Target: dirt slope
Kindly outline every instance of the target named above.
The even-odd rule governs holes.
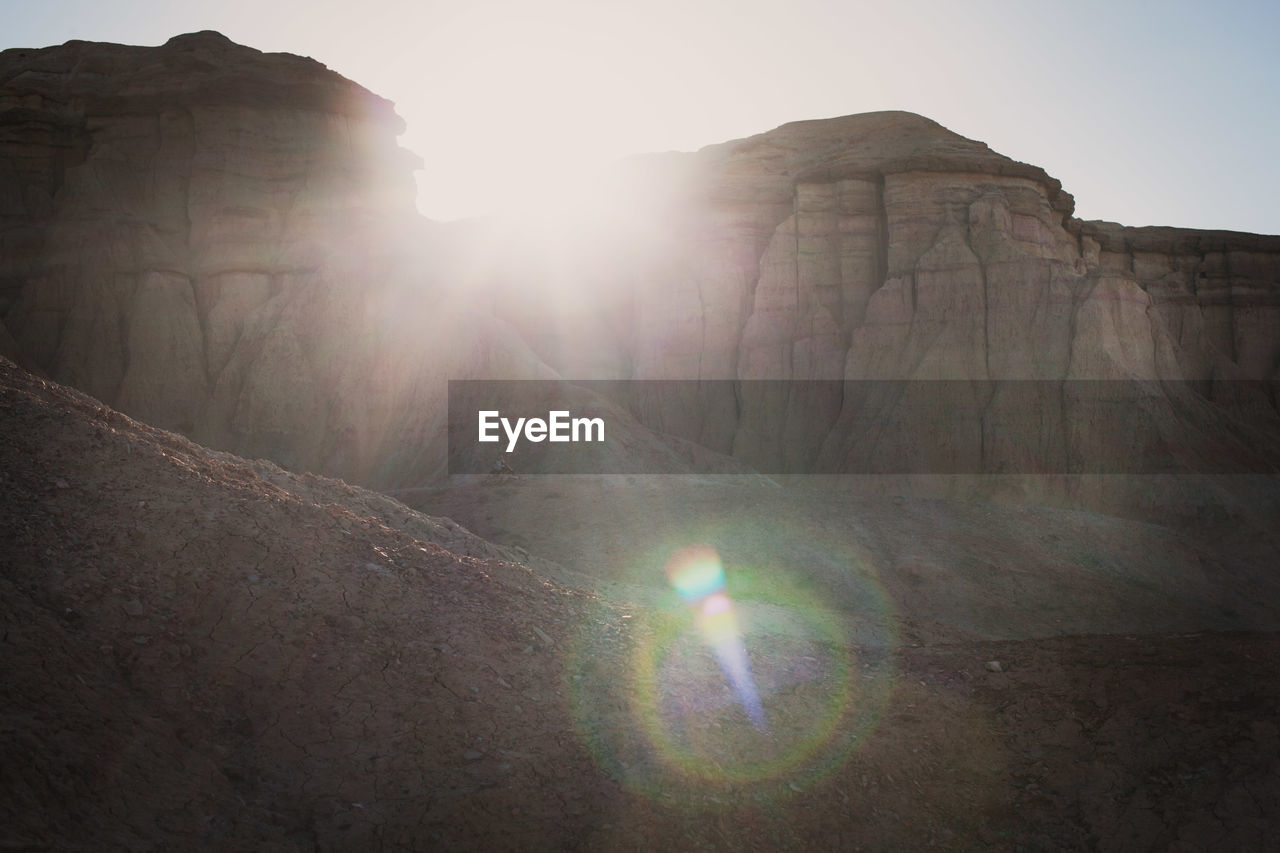
[[[3,501],[5,732],[6,843],[74,849],[306,849],[445,837],[499,841],[529,833],[550,843],[563,843],[560,792],[538,782],[541,773],[591,775],[590,762],[571,736],[559,696],[564,676],[554,657],[555,639],[589,597],[542,582],[519,565],[462,557],[401,533],[365,514],[346,486],[315,487],[307,500],[259,478],[246,464],[218,459],[178,437],[137,424],[79,395],[21,374],[4,365]],[[485,816],[495,795],[528,817],[497,825]]]
[[[492,541],[515,546],[553,560],[561,578],[625,600],[653,604],[668,593],[662,566],[671,550],[697,541],[715,545],[723,556],[731,587],[739,579],[744,602],[776,601],[778,584],[801,582],[844,620],[861,626],[865,643],[887,634],[920,643],[1048,637],[1066,634],[1146,633],[1280,629],[1280,579],[1274,571],[1280,544],[1256,532],[1250,549],[1215,527],[1165,526],[1088,511],[890,496],[870,497],[840,487],[836,478],[798,478],[786,487],[762,485],[759,478],[630,477],[618,478],[511,476],[441,488],[396,492],[401,500],[424,511],[447,516]]]
[[[1280,807],[1280,639],[1274,634],[1120,635],[880,646],[859,642],[849,627],[820,621],[831,611],[806,604],[816,635],[759,628],[746,635],[769,727],[751,727],[680,610],[617,603],[545,580],[517,562],[457,555],[427,540],[438,534],[479,552],[487,546],[458,529],[339,483],[285,474],[213,454],[0,361],[0,678],[0,846],[10,850],[837,849],[1258,849],[1275,835]]]

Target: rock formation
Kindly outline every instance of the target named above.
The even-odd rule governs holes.
[[[1012,160],[915,114],[888,112],[796,123],[697,152],[632,158],[600,187],[600,209],[628,210],[628,217],[597,217],[568,247],[519,244],[493,223],[445,228],[412,213],[411,156],[395,145],[400,123],[390,104],[309,59],[242,48],[215,33],[196,33],[152,49],[84,43],[0,55],[0,352],[156,425],[178,429],[209,445],[384,488],[421,484],[441,472],[445,379],[539,377],[785,381],[787,385],[712,383],[670,400],[630,398],[635,434],[666,433],[771,472],[1081,473],[1219,471],[1274,472],[1280,456],[1274,383],[1280,376],[1280,238],[1076,221],[1071,196],[1040,168]]]
[[[433,273],[429,239],[413,208],[413,156],[395,144],[403,125],[390,104],[307,58],[259,52],[208,32],[176,37],[158,49],[78,42],[41,50],[9,50],[0,55],[0,266],[0,351],[155,425],[182,431],[205,443],[363,482],[389,483],[399,476],[428,477],[441,426],[443,379],[503,356],[486,349],[484,320],[450,295]]]
[[[773,472],[1074,473],[1277,471],[1276,379],[1280,379],[1280,237],[1166,228],[1131,228],[1072,219],[1074,199],[1041,169],[1012,160],[921,117],[905,113],[878,113],[799,123],[695,153],[637,158],[615,192],[636,194],[660,229],[622,276],[600,265],[579,265],[568,289],[609,305],[599,315],[629,318],[604,355],[539,351],[552,365],[571,373],[583,364],[618,364],[627,378],[738,379],[738,384],[709,383],[697,399],[631,401],[641,420]],[[942,448],[941,458],[921,458],[919,446]]]
[[[687,849],[704,847],[842,849],[854,837],[874,848],[1264,848],[1277,833],[1264,803],[1280,802],[1274,521],[1280,516],[1280,237],[1080,222],[1056,180],[918,116],[891,112],[796,124],[694,153],[633,158],[600,187],[602,204],[561,247],[518,241],[498,221],[443,226],[417,218],[392,105],[306,58],[258,52],[200,32],[151,48],[84,43],[0,53],[0,547],[2,846],[18,849]],[[572,384],[569,398],[618,422],[619,444],[598,452],[605,464],[868,474],[869,487],[1073,504],[1067,509],[841,494],[818,476],[792,485],[738,475],[731,484],[652,478],[527,480],[513,475],[428,487],[445,462],[446,379],[554,377],[693,380],[627,394]],[[669,610],[661,565],[691,541],[721,548],[771,730],[764,738],[740,711],[685,607]],[[432,515],[317,473],[390,491]]]

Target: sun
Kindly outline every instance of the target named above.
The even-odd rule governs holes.
[[[394,98],[408,125],[400,143],[421,157],[425,165],[419,176],[419,210],[432,219],[459,219],[519,208],[532,208],[572,216],[600,172],[628,154],[679,147],[670,130],[707,111],[691,91],[689,81],[708,70],[697,66],[712,60],[693,48],[668,49],[659,58],[653,51],[666,35],[653,29],[660,23],[627,4],[601,4],[551,0],[542,4],[476,4],[462,8],[429,37],[430,54],[399,66],[407,75],[421,74],[413,87],[397,87]]]

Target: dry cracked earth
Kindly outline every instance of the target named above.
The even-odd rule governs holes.
[[[833,498],[805,493],[645,488],[555,486],[513,478],[400,497],[431,514],[347,485],[213,453],[0,361],[0,674],[0,848],[7,850],[262,850],[729,849],[1256,850],[1274,846],[1280,809],[1280,635],[1272,631],[1274,586],[1184,535],[1086,514]],[[728,564],[785,563],[775,577],[744,571],[729,581],[769,725],[752,727],[686,613],[659,584],[663,546],[696,534],[716,539]],[[863,549],[846,578],[827,571],[846,540],[806,552],[803,517],[829,532],[850,514]],[[1179,578],[1170,591],[1150,590],[1146,577],[1163,563]],[[751,506],[775,525],[745,524]],[[1048,600],[1065,601],[1063,613],[1045,615]],[[1086,574],[1070,572],[1092,554]]]

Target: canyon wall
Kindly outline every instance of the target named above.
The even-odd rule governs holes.
[[[413,156],[395,142],[404,125],[391,104],[308,58],[260,52],[207,32],[180,36],[156,48],[77,42],[39,50],[6,50],[0,62],[0,351],[28,367],[83,390],[137,418],[239,454],[370,483],[407,485],[432,475],[442,458],[443,384],[471,368],[519,371],[529,355],[508,350],[512,336],[496,330],[438,274],[432,233],[414,209]]]
[[[1134,228],[1072,219],[1074,200],[1044,170],[1009,159],[915,114],[879,113],[795,124],[695,153],[636,158],[614,192],[658,227],[620,272],[598,264],[559,264],[572,275],[546,284],[609,306],[594,315],[628,318],[603,345],[609,353],[542,351],[548,362],[569,375],[612,363],[625,378],[715,380],[679,399],[631,399],[640,420],[769,470],[801,473],[1042,474],[1016,483],[989,477],[982,487],[1037,500],[1075,476],[1067,491],[1093,505],[1109,494],[1128,501],[1109,474],[1274,473],[1280,463],[1276,384],[1280,377],[1280,237],[1169,228]],[[943,492],[973,494],[971,478]]]
[[[1280,464],[1275,384],[1280,378],[1280,237],[1076,221],[1071,196],[1049,175],[910,113],[888,112],[802,122],[692,153],[642,156],[621,163],[552,246],[510,219],[442,226],[413,213],[413,157],[395,144],[401,124],[390,104],[309,59],[242,48],[215,33],[196,33],[151,49],[87,43],[0,53],[0,353],[142,419],[218,447],[383,488],[419,485],[442,473],[445,379],[540,377],[709,380],[682,387],[677,401],[641,390],[625,401],[639,442],[669,434],[768,471],[949,474],[1274,473]],[[1041,499],[1043,480],[1014,487],[1014,497]],[[1111,486],[1093,485],[1074,496],[1094,505]]]

